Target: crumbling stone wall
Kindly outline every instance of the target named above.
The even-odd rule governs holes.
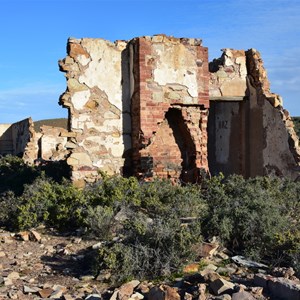
[[[68,146],[68,131],[62,128],[50,126],[43,125],[41,128],[41,132],[37,134],[39,136],[38,140],[39,150],[39,159],[46,161],[55,161],[66,160],[69,155],[69,151],[66,149]]]
[[[0,124],[0,155],[6,155],[8,154],[23,157],[24,161],[30,164],[32,164],[36,158],[37,154],[37,147],[34,142],[35,136],[34,128],[33,126],[33,122],[31,118],[28,118],[21,121],[11,124]]]
[[[214,175],[222,172],[226,175],[236,173],[248,177],[272,174],[289,177],[293,179],[299,177],[300,165],[300,151],[299,142],[289,113],[283,109],[281,96],[270,92],[270,84],[259,52],[254,49],[245,50],[224,49],[220,58],[208,64],[208,50],[199,39],[176,38],[163,35],[135,38],[127,42],[123,41],[109,42],[102,39],[68,39],[67,56],[59,62],[61,71],[65,72],[68,87],[60,99],[60,104],[69,110],[69,130],[45,126],[37,134],[30,118],[11,125],[0,125],[0,154],[22,155],[25,161],[32,164],[38,159],[46,161],[58,161],[66,159],[72,170],[72,180],[80,186],[99,178],[99,170],[112,174],[135,175],[140,178],[149,179],[153,177],[169,178],[175,181],[196,182],[207,173]]]
[[[215,174],[222,172],[226,174],[238,173],[247,177],[274,173],[295,178],[298,174],[300,153],[297,139],[290,116],[282,107],[282,100],[278,95],[271,93],[265,70],[259,53],[254,48],[247,51],[228,49],[224,49],[222,57],[208,64],[208,52],[199,39],[174,38],[163,35],[157,35],[152,37],[138,37],[127,42],[119,41],[113,43],[100,39],[68,39],[68,56],[60,62],[60,68],[67,76],[67,89],[60,99],[60,104],[69,109],[70,130],[66,147],[70,154],[67,161],[72,168],[72,179],[80,184],[97,179],[99,169],[112,174],[134,175],[145,178],[160,177],[191,182],[196,182],[199,178],[201,170]]]
[[[299,140],[294,130],[294,126],[288,112],[283,109],[282,98],[278,95],[270,92],[270,84],[259,52],[254,49],[251,49],[246,52],[247,64],[247,68],[249,73],[248,88],[249,88],[250,108],[253,115],[254,111],[262,120],[262,127],[261,134],[257,134],[257,139],[262,140],[263,147],[262,156],[262,175],[275,174],[279,176],[286,176],[294,179],[299,176],[300,154]],[[253,177],[258,168],[256,168],[249,174]],[[255,103],[255,107],[251,107],[251,103]],[[255,133],[252,134],[253,138]]]
[[[67,84],[67,89],[60,99],[60,103],[69,110],[70,122],[70,132],[74,134],[70,141],[71,154],[67,162],[72,168],[72,174],[73,180],[78,182],[91,181],[98,177],[98,169],[108,172],[109,174],[120,173],[124,164],[124,160],[123,155],[128,146],[128,134],[126,135],[124,122],[130,123],[130,119],[126,113],[130,109],[127,104],[130,99],[125,98],[127,94],[122,91],[122,82],[126,81],[125,76],[122,77],[122,51],[126,48],[126,43],[121,41],[113,43],[100,39],[69,39],[68,44],[68,56],[60,62],[60,67],[62,71],[66,72]]]
[[[280,176],[295,178],[299,175],[300,152],[298,138],[293,128],[293,124],[289,115],[282,107],[282,100],[280,96],[270,92],[270,84],[259,52],[254,49],[246,51],[224,49],[221,58],[213,61],[210,65],[210,93],[211,103],[209,123],[209,163],[212,174],[220,172],[227,174],[237,173],[249,177],[273,173]]]
[[[135,174],[144,177],[150,177],[155,176],[169,178],[176,180],[180,178],[185,181],[196,181],[201,169],[208,171],[207,154],[207,136],[206,131],[209,102],[208,87],[209,74],[208,69],[208,57],[207,48],[202,47],[200,39],[179,39],[162,35],[137,38],[129,42],[130,51],[133,55],[133,71],[132,122],[133,165]]]
[[[12,154],[13,152],[12,135],[11,128],[11,124],[0,124],[0,154],[3,155]]]
[[[97,178],[99,169],[110,174],[124,173],[150,177],[155,176],[178,179],[191,171],[195,173],[201,168],[208,171],[207,156],[207,138],[206,131],[209,102],[208,91],[208,83],[209,79],[207,49],[201,46],[201,41],[196,39],[178,39],[161,35],[151,37],[143,37],[134,39],[128,42],[120,41],[113,43],[99,39],[69,39],[68,44],[68,56],[60,62],[60,69],[67,74],[67,89],[60,99],[60,104],[69,109],[70,131],[74,135],[68,142],[73,144],[68,162],[72,169],[73,180],[80,184],[84,181],[92,181]],[[163,148],[167,145],[172,150],[170,153]],[[191,175],[192,180],[196,181],[195,175]]]

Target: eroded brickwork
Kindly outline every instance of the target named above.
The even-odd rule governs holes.
[[[207,139],[206,128],[209,103],[208,84],[209,77],[208,68],[208,57],[207,48],[201,46],[201,40],[195,39],[178,39],[161,35],[151,37],[143,37],[132,40],[129,44],[134,54],[133,68],[134,80],[134,87],[132,101],[132,136],[134,173],[142,177],[150,177],[155,176],[177,180],[197,181],[198,171],[202,169],[208,171],[207,154]]]

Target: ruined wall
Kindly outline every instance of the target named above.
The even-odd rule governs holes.
[[[253,49],[244,51],[225,49],[221,58],[213,61],[210,65],[210,89],[211,107],[209,121],[209,162],[211,173],[216,174],[221,171],[227,175],[234,173],[241,174],[248,177],[273,173],[278,175],[295,178],[299,175],[297,170],[300,160],[298,139],[293,129],[293,124],[288,113],[283,110],[281,97],[270,92],[270,85],[259,52]],[[228,88],[231,84],[233,88]]]
[[[210,100],[223,101],[239,101],[244,99],[242,98],[246,95],[247,85],[246,80],[247,76],[247,72],[245,51],[241,50],[228,49],[224,49],[221,58],[215,60],[209,65],[210,77],[209,88],[209,92]]]
[[[209,167],[212,175],[215,175],[221,172],[227,175],[235,173],[238,174],[245,174],[246,164],[246,138],[245,127],[247,122],[245,111],[245,103],[247,95],[247,72],[245,51],[229,49],[224,49],[221,58],[215,60],[209,65],[210,73],[209,91],[210,93],[210,108],[208,128]]]
[[[36,159],[37,155],[37,147],[34,142],[35,134],[33,126],[33,122],[31,118],[28,118],[21,121],[11,124],[0,124],[0,154],[5,155],[9,154],[23,157],[26,163],[32,164],[35,159]]]
[[[197,180],[197,173],[201,168],[208,171],[207,156],[207,136],[206,131],[209,102],[208,91],[208,82],[209,78],[208,67],[208,57],[207,48],[201,46],[201,40],[195,39],[179,39],[162,35],[158,35],[151,37],[143,37],[132,40],[128,45],[132,58],[132,69],[133,77],[131,81],[132,99],[132,138],[134,174],[144,177],[150,177],[154,176],[191,181]]]
[[[109,174],[120,173],[124,164],[123,154],[130,146],[129,136],[123,128],[130,127],[130,118],[128,115],[130,99],[126,98],[127,94],[122,91],[122,83],[126,82],[126,74],[121,74],[127,70],[122,69],[122,65],[127,65],[122,56],[122,51],[126,48],[126,43],[121,41],[113,43],[100,39],[69,39],[68,44],[68,56],[59,63],[62,71],[66,72],[67,84],[67,90],[61,97],[60,102],[63,106],[69,109],[70,123],[70,131],[75,135],[70,139],[71,147],[71,154],[68,159],[68,163],[72,168],[72,174],[73,180],[79,182],[84,180],[88,181],[92,181],[97,177],[99,169],[108,172]]]
[[[299,176],[300,154],[299,140],[294,130],[292,121],[287,111],[283,109],[281,96],[270,92],[270,84],[259,52],[254,49],[251,49],[246,52],[248,75],[248,82],[250,109],[251,113],[254,112],[262,119],[262,125],[257,136],[261,140],[262,146],[262,165],[255,168],[250,168],[250,176],[255,176],[256,172],[261,172],[262,175],[273,174],[280,176],[286,176],[294,179]],[[253,130],[255,120],[253,120],[251,129]],[[253,131],[251,136],[254,136]]]
[[[39,134],[39,156],[42,160],[51,161],[55,161],[64,160],[68,157],[69,153],[67,149],[68,145],[67,143],[68,135],[68,131],[62,128],[49,126],[41,126],[41,131]]]
[[[152,176],[179,178],[185,170],[202,168],[208,171],[207,156],[207,138],[206,131],[209,102],[208,91],[208,67],[207,48],[201,47],[201,41],[196,39],[177,39],[160,35],[152,37],[136,38],[127,43],[122,41],[112,43],[99,39],[69,39],[68,44],[68,56],[60,62],[60,69],[67,74],[67,91],[61,96],[60,104],[69,109],[70,131],[74,136],[70,137],[66,147],[72,152],[67,161],[72,168],[72,179],[77,182],[92,181],[97,178],[99,169],[110,174],[146,174]],[[170,152],[163,148],[169,146]]]
[[[1,155],[12,154],[13,152],[13,146],[12,137],[11,124],[0,124],[0,153]]]
[[[279,96],[271,93],[265,70],[258,52],[253,49],[247,51],[228,49],[224,49],[221,57],[208,65],[208,49],[202,46],[201,40],[169,37],[162,35],[156,35],[152,37],[138,37],[127,42],[119,41],[113,43],[100,39],[69,39],[66,58],[59,62],[61,70],[66,73],[67,89],[60,99],[60,104],[69,110],[70,131],[64,134],[68,141],[61,144],[61,155],[67,158],[67,163],[72,167],[72,179],[80,185],[98,178],[100,170],[113,174],[135,175],[144,178],[160,177],[187,182],[198,182],[201,170],[215,174],[222,172],[226,174],[238,173],[247,177],[274,173],[295,178],[298,174],[300,155],[297,138],[289,114],[282,109],[282,102]],[[46,156],[51,158],[50,149],[54,144],[49,142],[42,147],[48,148]]]

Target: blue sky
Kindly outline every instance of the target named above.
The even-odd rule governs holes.
[[[0,37],[1,41],[0,60],[0,123],[12,123],[30,116],[35,120],[50,118],[67,117],[67,110],[62,108],[58,104],[59,95],[65,91],[66,85],[64,74],[59,71],[57,61],[66,56],[66,44],[68,37],[83,38],[81,37],[102,38],[110,40],[122,39],[126,40],[139,36],[163,33],[177,37],[194,37],[203,39],[203,45],[209,47],[209,56],[211,60],[220,56],[222,48],[248,49],[255,48],[261,52],[271,83],[271,90],[284,98],[284,107],[288,109],[293,116],[300,116],[299,96],[300,92],[300,0],[182,0],[109,0],[0,0]]]

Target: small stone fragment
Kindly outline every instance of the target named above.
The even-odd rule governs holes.
[[[29,237],[30,240],[40,242],[42,238],[41,237],[41,236],[38,232],[34,230],[30,230]]]
[[[140,300],[144,299],[144,295],[140,294],[142,293],[136,292],[134,293],[133,293],[129,299],[134,300]]]
[[[19,273],[14,271],[10,273],[7,277],[7,278],[12,280],[17,279],[21,278],[20,277]]]
[[[236,286],[232,283],[224,279],[219,278],[219,279],[216,280],[210,283],[210,287],[213,292],[215,295],[219,295],[226,292],[233,292],[234,286]]]
[[[8,278],[4,278],[4,285],[7,286],[13,285],[13,283],[12,279]]]
[[[63,293],[63,291],[61,290],[57,290],[53,292],[52,293],[50,297],[50,299],[60,299],[62,297]]]
[[[69,294],[64,294],[66,295],[63,295],[64,300],[75,300],[75,298]]]
[[[39,291],[39,295],[43,298],[47,298],[53,293],[53,289],[49,288],[44,288],[40,290]]]
[[[24,241],[29,241],[29,232],[27,231],[21,231],[23,232],[19,232],[18,235],[19,238]]]
[[[37,293],[39,290],[39,288],[35,287],[30,287],[25,285],[23,288],[23,292],[26,294],[31,293]]]
[[[88,296],[84,299],[87,300],[101,300],[101,295],[97,294],[92,294]]]
[[[240,291],[242,292],[234,293],[232,296],[232,300],[255,300],[255,298],[249,293],[245,291]]]
[[[183,273],[194,273],[198,272],[199,268],[199,264],[197,263],[191,263],[193,264],[186,265],[183,269]]]

